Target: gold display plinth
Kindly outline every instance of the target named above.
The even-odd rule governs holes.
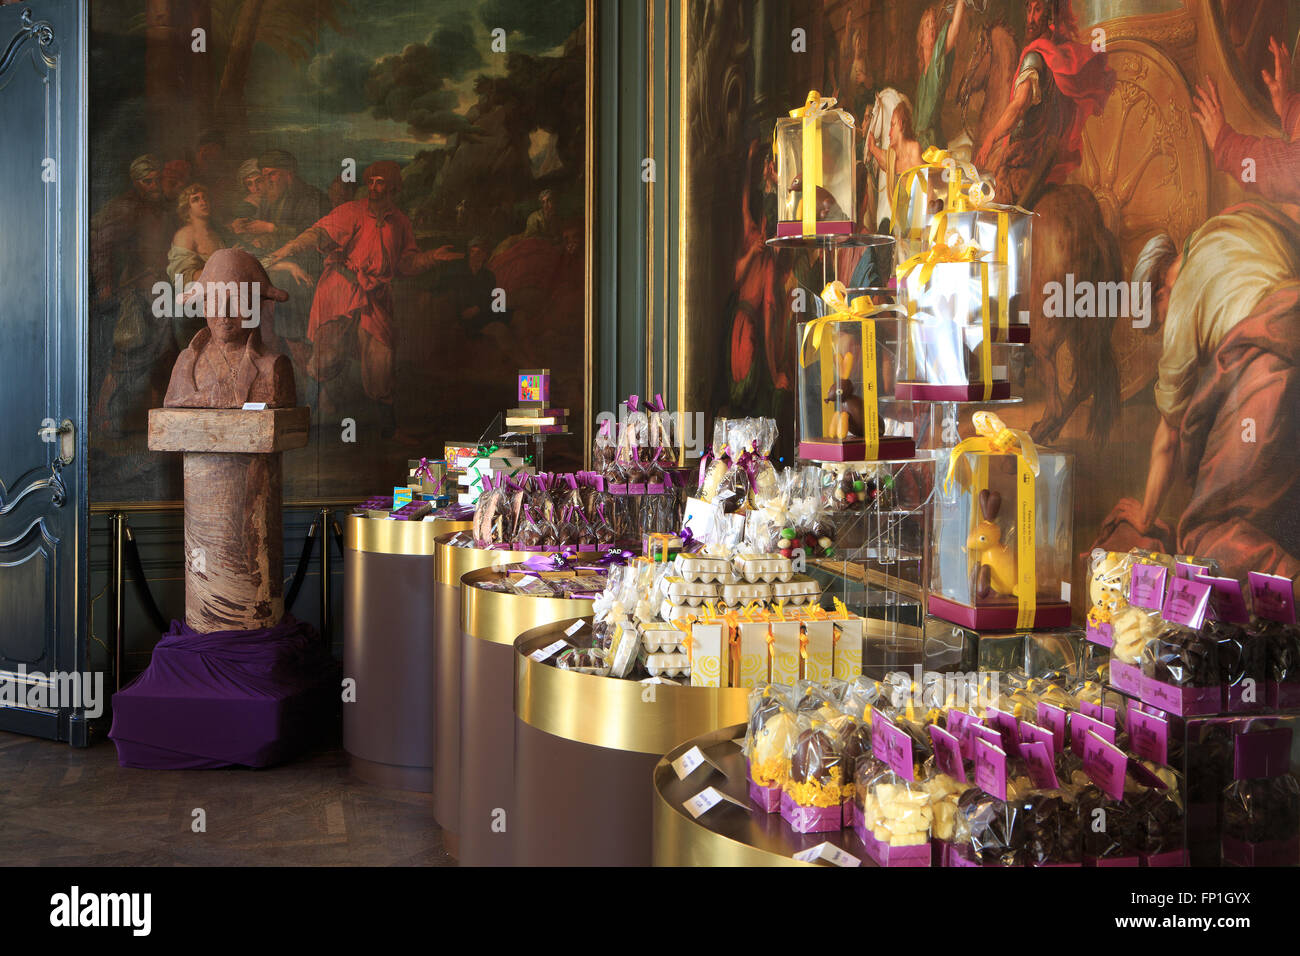
[[[460,737],[462,651],[461,612],[461,577],[466,573],[502,563],[518,563],[531,555],[523,552],[457,547],[447,544],[453,535],[446,533],[435,538],[435,605],[434,654],[435,658],[434,713],[435,732],[432,741],[434,818],[444,832],[444,845],[453,856],[459,857]]]
[[[345,523],[343,656],[345,676],[356,681],[356,699],[343,706],[343,744],[353,773],[364,781],[383,787],[426,793],[432,792],[434,741],[436,736],[435,701],[435,637],[438,596],[435,584],[435,538],[468,527],[470,523],[440,519],[428,522],[384,521],[350,514]]]
[[[460,778],[459,847],[463,865],[506,866],[514,863],[515,815],[514,784],[514,641],[520,634],[542,624],[591,615],[591,599],[558,599],[488,591],[475,585],[498,575],[494,569],[484,569],[467,573],[461,578],[462,660],[460,735]]]
[[[529,655],[563,637],[570,620],[530,630],[515,641],[515,863],[527,866],[649,866],[652,860],[652,795],[647,783],[660,756],[682,740],[746,719],[748,690],[741,688],[709,688],[639,682],[578,673],[531,660]]]
[[[653,772],[653,862],[655,866],[810,866],[794,859],[793,854],[828,841],[854,855],[866,866],[872,866],[852,829],[802,834],[793,832],[778,813],[765,813],[751,807],[752,813],[722,802],[694,820],[682,805],[709,785],[744,802],[748,802],[745,758],[738,744],[745,735],[745,723],[737,723],[678,744],[657,763]],[[700,768],[680,782],[670,764],[693,746],[699,746],[702,752],[722,768],[723,774]]]

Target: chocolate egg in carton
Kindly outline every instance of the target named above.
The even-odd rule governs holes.
[[[714,583],[704,583],[682,579],[677,577],[665,577],[663,583],[663,591],[668,601],[674,605],[683,606],[697,607],[706,601],[715,600],[719,597],[719,585]]]
[[[699,554],[681,554],[674,560],[676,575],[687,581],[702,583],[715,582],[721,584],[736,583],[738,577],[730,559],[722,557]]]
[[[685,633],[670,623],[649,623],[642,625],[641,630],[642,647],[649,654],[672,653],[683,647],[686,637]]]
[[[772,592],[772,599],[781,601],[788,605],[800,605],[818,601],[822,589],[816,581],[806,575],[795,575],[788,581],[771,584]]]
[[[766,582],[770,583],[775,581],[788,582],[794,575],[793,562],[791,558],[782,556],[779,552],[738,554],[733,561],[734,568],[744,582],[753,583]]]
[[[646,669],[652,676],[661,677],[679,677],[690,673],[691,663],[689,655],[682,653],[656,653],[647,655],[645,665]]]
[[[729,606],[739,606],[748,604],[755,601],[768,602],[772,601],[773,585],[768,582],[754,582],[752,583],[743,583],[725,584],[721,586],[721,598]]]

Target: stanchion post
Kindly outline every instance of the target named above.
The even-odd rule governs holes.
[[[109,575],[109,624],[111,639],[115,690],[120,691],[122,687],[124,660],[125,628],[124,616],[126,516],[123,512],[111,512],[109,516],[110,548]]]
[[[319,510],[318,518],[320,529],[321,556],[320,611],[320,621],[321,635],[327,647],[331,645],[332,633],[330,579],[332,562],[330,546],[332,510],[324,507]]]

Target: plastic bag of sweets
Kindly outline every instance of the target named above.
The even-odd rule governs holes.
[[[1188,864],[1185,825],[1186,821],[1181,779],[1170,769],[1142,761],[1135,771],[1148,773],[1149,788],[1131,797],[1135,810],[1143,819],[1144,838],[1139,850],[1142,865],[1148,867],[1182,867]]]
[[[1225,707],[1230,712],[1248,712],[1266,709],[1268,705],[1267,694],[1269,663],[1269,648],[1267,640],[1249,632],[1242,624],[1211,619],[1201,626],[1202,639],[1216,648],[1221,680],[1223,685]]]
[[[661,394],[656,394],[647,404],[648,425],[645,473],[647,484],[662,484],[665,476],[675,464],[676,458],[672,426],[672,415],[665,410]]]
[[[1166,624],[1143,649],[1141,659],[1142,681],[1139,694],[1144,701],[1181,716],[1219,713],[1223,708],[1223,684],[1219,662],[1219,645],[1207,634],[1180,625]]]
[[[859,804],[862,811],[855,823],[855,829],[872,859],[881,866],[925,867],[931,865],[930,835],[933,813],[927,788],[919,782],[912,738],[899,726],[886,724],[881,727],[888,769],[867,781],[868,791]]]
[[[569,510],[575,536],[573,542],[580,553],[590,553],[597,551],[597,541],[595,528],[581,506],[575,507],[571,506]]]
[[[1224,791],[1223,806],[1222,862],[1232,866],[1300,866],[1300,785],[1290,771],[1291,728],[1280,727],[1266,730],[1254,730],[1236,735],[1234,746],[1233,780]]]
[[[640,512],[642,537],[651,534],[671,534],[676,532],[680,526],[677,514],[677,502],[674,476],[670,473],[662,473],[658,483],[652,482],[647,484],[647,494],[643,497]]]
[[[799,732],[787,753],[790,763],[789,775],[784,782],[781,800],[781,816],[796,833],[831,832],[842,828],[844,771],[842,763],[842,743],[829,725],[814,719],[797,717]]]
[[[948,860],[950,866],[1022,866],[1026,858],[1026,834],[1020,803],[1003,798],[1003,793],[989,793],[978,785],[965,790],[958,798],[956,820],[953,833],[953,848]]]
[[[578,546],[580,532],[574,516],[574,508],[570,505],[565,505],[559,515],[559,519],[555,526],[556,534],[557,548],[561,549]]]
[[[731,455],[730,466],[710,500],[715,503],[721,503],[723,514],[732,514],[746,506],[749,500],[750,482],[749,468],[752,463],[752,453],[749,449],[753,441],[754,419],[739,419],[728,422],[727,440]]]
[[[597,504],[595,513],[591,519],[593,534],[596,541],[597,550],[611,548],[615,545],[617,538],[617,532],[607,512],[607,505],[613,510],[612,502],[601,501]]]
[[[749,697],[749,716],[744,747],[750,798],[757,807],[768,814],[779,811],[783,783],[788,775],[788,753],[792,753],[798,731],[795,716],[784,693],[776,684],[752,690]]]
[[[927,730],[931,738],[933,751],[922,767],[922,782],[928,798],[931,812],[932,865],[948,865],[955,837],[958,801],[961,795],[973,785],[963,756],[959,737],[950,731],[933,723]]]
[[[634,395],[627,400],[627,418],[618,440],[617,463],[627,485],[626,493],[636,495],[643,494],[646,481],[646,465],[649,453],[649,418],[646,411],[639,406],[639,397]]]
[[[778,471],[770,459],[770,454],[779,433],[775,419],[765,418],[754,419],[750,439],[748,472],[750,479],[750,508],[756,510],[763,507],[764,503],[780,494],[780,490]]]
[[[1266,694],[1269,707],[1285,709],[1300,706],[1300,629],[1294,625],[1260,620],[1253,631],[1256,638],[1265,644],[1267,656],[1267,676]]]
[[[474,516],[472,520],[472,531],[474,542],[478,547],[486,547],[496,542],[493,535],[499,528],[495,526],[498,506],[504,494],[497,479],[490,477],[488,486],[476,501]]]
[[[596,472],[608,480],[615,480],[618,473],[616,464],[618,445],[614,432],[615,422],[610,418],[604,418],[601,422],[593,443],[593,451],[592,464]]]

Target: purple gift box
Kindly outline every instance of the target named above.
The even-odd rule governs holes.
[[[1293,866],[1300,865],[1300,836],[1284,840],[1252,842],[1240,840],[1224,835],[1221,844],[1223,865],[1254,867]]]
[[[1184,867],[1188,865],[1187,851],[1183,849],[1154,854],[1145,854],[1140,857],[1142,865],[1149,867]]]
[[[1112,657],[1109,667],[1109,680],[1111,685],[1117,689],[1132,696],[1141,696],[1142,673],[1138,666],[1119,661]]]
[[[1188,687],[1168,684],[1143,675],[1140,682],[1139,696],[1142,701],[1163,710],[1181,716],[1197,716],[1220,713],[1223,709],[1224,689],[1222,685],[1211,687]]]
[[[1111,857],[1103,858],[1085,857],[1084,865],[1092,867],[1139,867],[1141,863],[1139,856],[1123,856],[1121,857]]]
[[[1266,686],[1268,707],[1272,709],[1290,709],[1300,707],[1300,683],[1288,682],[1281,682],[1270,680]]]
[[[867,857],[881,867],[928,867],[932,865],[932,850],[929,842],[912,846],[891,846],[888,842],[878,840],[868,828],[860,807],[854,803],[855,812],[852,827],[865,849]]]
[[[830,807],[801,806],[795,803],[788,793],[782,792],[780,802],[780,810],[782,818],[796,833],[816,833],[836,831],[842,829],[842,811],[840,803]]]
[[[781,809],[782,792],[780,787],[766,787],[758,784],[749,778],[748,783],[748,791],[750,799],[759,810],[766,813],[775,813]]]

